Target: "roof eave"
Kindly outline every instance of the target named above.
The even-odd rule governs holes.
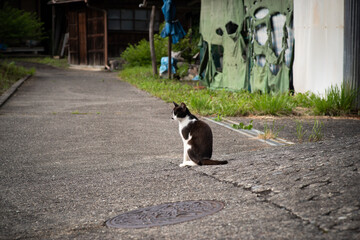
[[[70,3],[79,2],[83,2],[87,3],[89,1],[87,0],[51,0],[47,3],[50,4],[61,4]]]

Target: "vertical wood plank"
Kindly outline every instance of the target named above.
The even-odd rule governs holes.
[[[84,12],[79,12],[78,16],[79,22],[79,50],[80,64],[87,64],[87,41],[86,22],[86,13]]]

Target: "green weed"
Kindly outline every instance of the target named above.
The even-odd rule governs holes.
[[[80,112],[77,110],[71,113],[74,115],[86,115],[89,113]]]
[[[18,66],[12,61],[13,62],[2,61],[4,62],[0,62],[0,95],[3,93],[12,86],[15,82],[24,77],[27,75],[32,75],[35,73],[35,69],[25,69],[24,67]]]
[[[321,141],[323,138],[322,128],[324,125],[322,121],[319,122],[317,119],[314,123],[314,127],[313,125],[311,136],[310,134],[309,139],[310,142],[314,142]]]
[[[346,114],[350,113],[356,99],[358,91],[353,89],[347,84],[342,84],[340,88],[337,86],[331,86],[329,89],[325,91],[325,98],[318,97],[313,99],[314,111],[315,115],[322,115],[337,116],[342,114]]]
[[[251,130],[253,127],[253,121],[252,119],[248,125],[245,125],[245,124],[241,122],[238,124],[234,124],[231,126],[235,129],[242,129]]]
[[[278,135],[280,132],[284,127],[284,126],[279,127],[281,128],[276,128],[275,125],[275,121],[273,121],[272,126],[269,126],[266,122],[264,125],[264,133],[259,135],[258,137],[265,140],[270,139],[274,139],[278,137]]]
[[[296,132],[297,138],[299,142],[303,142],[304,137],[307,131],[307,130],[304,131],[303,127],[302,122],[301,122],[297,120],[296,123]]]
[[[216,118],[214,118],[215,121],[220,122],[222,121],[222,118],[220,114],[218,114]]]

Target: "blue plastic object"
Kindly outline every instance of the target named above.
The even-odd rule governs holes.
[[[161,58],[161,62],[160,71],[159,69],[160,74],[164,73],[168,71],[168,57],[163,57]],[[175,66],[177,61],[175,60],[177,59],[171,58],[171,70],[172,74],[175,74],[176,73]]]
[[[191,80],[196,81],[200,80],[200,78],[198,74],[197,76],[196,76]]]
[[[170,35],[172,36],[172,43],[175,44],[182,38],[186,35],[186,33],[178,20],[175,20],[176,10],[175,3],[171,0],[163,0],[164,4],[162,8],[162,12],[163,12],[166,23],[164,28],[161,32],[161,37],[164,38]]]

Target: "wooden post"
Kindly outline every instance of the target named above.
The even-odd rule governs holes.
[[[107,14],[106,10],[103,10],[104,22],[104,39],[103,37],[104,41],[104,64],[107,68],[108,66],[108,35],[107,18]]]
[[[52,26],[51,41],[52,44],[51,48],[51,52],[53,58],[55,54],[55,12],[56,14],[55,10],[55,6],[53,4],[52,6]]]
[[[149,37],[150,49],[152,62],[153,74],[155,77],[157,74],[156,57],[155,53],[154,40],[154,28],[155,10],[156,6],[152,6],[151,14],[150,16],[149,33]]]
[[[171,65],[172,67],[171,60],[171,51],[172,51],[171,49],[172,45],[171,47],[172,41],[172,37],[170,34],[168,37],[168,78],[171,79],[171,69],[172,71]]]

